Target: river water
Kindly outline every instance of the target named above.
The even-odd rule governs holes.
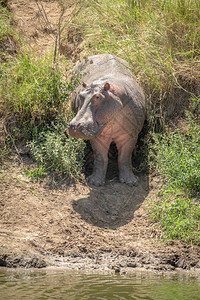
[[[152,273],[137,272],[131,275],[107,274],[102,275],[96,274],[71,273],[68,271],[57,271],[53,270],[49,271],[21,270],[17,270],[13,271],[0,269],[0,300],[25,299],[32,299],[36,300],[55,299],[80,300],[84,299],[93,300],[137,299],[156,300],[181,300],[185,299],[192,300],[200,300],[200,277],[195,276],[177,275],[156,275]]]

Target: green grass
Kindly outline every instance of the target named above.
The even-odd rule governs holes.
[[[2,40],[7,33],[9,33],[13,32],[13,30],[11,26],[10,27],[10,23],[11,19],[10,16],[11,15],[7,9],[8,8],[6,8],[1,5],[2,1],[0,1],[0,39]]]
[[[156,222],[163,231],[162,235],[168,239],[177,239],[196,244],[200,244],[200,205],[199,201],[200,191],[200,124],[196,121],[195,123],[195,115],[187,114],[187,123],[185,123],[185,129],[177,129],[174,131],[169,130],[169,132],[165,134],[153,134],[153,141],[151,145],[150,157],[150,161],[155,171],[163,177],[165,184],[158,194],[149,203],[148,212],[149,210],[149,217],[152,221]]]
[[[20,141],[29,144],[34,159],[35,159],[37,166],[34,170],[24,170],[27,176],[38,179],[44,176],[48,172],[52,172],[70,177],[79,177],[83,162],[83,154],[85,145],[82,140],[68,138],[65,134],[68,122],[72,116],[69,106],[69,97],[77,82],[76,79],[70,79],[68,67],[68,63],[64,58],[60,58],[59,63],[52,53],[42,57],[33,53],[27,49],[26,45],[21,44],[21,48],[10,60],[8,56],[3,56],[2,62],[0,66],[0,116],[6,129],[4,138],[0,138],[0,142],[1,151],[0,158],[2,162],[12,146]],[[11,34],[15,35],[14,29],[11,25],[12,17],[11,13],[0,5],[0,42],[2,42],[3,47],[6,46],[5,41],[10,38]]]
[[[67,124],[72,116],[69,107],[69,96],[75,85],[75,81],[70,80],[61,67],[52,68],[52,63],[53,59],[52,55],[41,58],[36,57],[28,51],[20,53],[14,60],[4,63],[1,68],[1,91],[6,109],[11,113],[16,120],[14,126],[10,128],[10,133],[14,141],[22,140],[28,142],[31,149],[32,154],[38,165],[43,167],[47,170],[60,174],[64,174],[70,177],[79,176],[83,163],[83,154],[85,145],[82,140],[67,138],[65,132],[66,132]],[[34,172],[26,175],[38,177],[39,173]],[[63,64],[67,63],[63,60]]]
[[[156,223],[156,227],[161,230],[161,237],[167,240],[172,240],[177,239],[189,243],[200,245],[200,205],[198,199],[193,199],[187,196],[182,190],[176,189],[168,186],[160,192],[159,197],[155,198],[149,202],[148,211],[148,217],[151,221]]]
[[[52,171],[57,174],[64,175],[70,177],[78,177],[80,176],[84,161],[84,153],[85,145],[84,141],[80,139],[76,139],[66,136],[65,132],[66,128],[66,124],[56,123],[58,124],[53,124],[47,129],[40,132],[36,139],[33,139],[29,144],[34,157],[38,165],[44,167],[44,169],[48,171]]]
[[[20,41],[20,37],[18,33],[13,29],[12,22],[12,15],[7,8],[1,5],[1,3],[4,1],[0,1],[0,57],[0,61],[5,61],[13,57],[11,56],[15,55],[19,47]]]
[[[31,178],[37,180],[41,179],[47,175],[46,171],[45,171],[44,167],[40,166],[39,167],[32,170],[26,169],[25,167],[24,172],[29,178]]]
[[[30,129],[29,126],[33,127],[36,126],[42,126],[52,120],[62,108],[64,102],[68,101],[70,90],[65,74],[64,76],[59,68],[52,70],[52,62],[53,58],[52,55],[43,58],[35,57],[29,51],[24,51],[19,54],[17,58],[2,64],[0,71],[1,79],[1,93],[5,102],[5,106],[17,116],[22,125],[25,125],[26,129]]]
[[[185,132],[181,132],[181,129],[177,129],[174,131],[169,130],[169,132],[165,134],[153,134],[153,142],[150,147],[151,147],[151,155],[150,160],[154,162],[155,167],[157,171],[167,179],[168,183],[179,188],[183,188],[186,192],[195,193],[193,194],[200,192],[200,125],[195,122],[191,116],[191,114],[188,114],[188,123],[186,123],[187,127]]]

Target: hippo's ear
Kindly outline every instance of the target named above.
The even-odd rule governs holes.
[[[104,91],[108,91],[110,89],[110,85],[107,81],[104,85]]]
[[[87,88],[87,84],[84,82],[83,81],[82,86],[85,88]]]

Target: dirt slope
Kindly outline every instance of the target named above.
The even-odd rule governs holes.
[[[27,1],[25,0],[9,0],[9,7],[14,14],[14,19],[16,22],[16,26],[18,30],[26,40],[28,45],[36,52],[44,54],[48,51],[52,50],[54,46],[55,42],[55,38],[59,22],[61,15],[61,8],[58,3],[58,1],[48,0],[44,1],[32,0]],[[67,26],[70,21],[70,16],[73,11],[74,7],[74,0],[68,0],[65,4],[66,6],[61,20],[61,24]]]
[[[124,271],[130,271],[138,267],[142,267],[157,270],[173,270],[177,268],[200,270],[200,254],[199,247],[195,247],[179,242],[162,243],[158,240],[153,226],[149,224],[145,216],[145,202],[147,197],[151,197],[159,186],[156,178],[150,178],[146,175],[139,174],[139,183],[137,187],[129,187],[118,182],[117,178],[108,179],[104,187],[90,187],[86,184],[82,183],[71,184],[61,181],[54,189],[48,177],[42,182],[35,182],[24,175],[23,170],[32,162],[28,156],[23,155],[23,164],[19,164],[17,157],[13,159],[0,170],[0,266],[15,267],[31,267],[62,266],[73,269],[90,269]],[[44,53],[52,47],[53,40],[48,33],[39,13],[36,1],[12,0],[10,6],[14,13],[17,27],[35,50]],[[54,25],[58,23],[60,12],[56,1],[40,1],[47,12],[49,21]],[[66,19],[70,12],[71,6],[66,13]]]
[[[118,183],[118,179],[108,180],[104,187],[92,188],[79,183],[70,186],[67,182],[63,182],[54,190],[49,184],[49,177],[42,183],[33,182],[23,174],[23,167],[13,161],[1,171],[1,181],[0,186],[1,190],[0,201],[1,210],[0,229],[1,244],[0,255],[0,265],[11,267],[21,266],[26,267],[40,267],[48,265],[61,266],[79,269],[121,269],[130,270],[136,267],[142,267],[160,270],[172,270],[179,266],[188,269],[194,266],[200,268],[199,260],[200,256],[198,247],[192,247],[178,242],[162,245],[156,238],[156,233],[145,217],[145,198],[152,195],[149,189],[149,180],[147,176],[141,175],[138,187],[131,187]],[[28,161],[26,157],[24,164],[25,167]],[[153,180],[151,184],[157,184]]]

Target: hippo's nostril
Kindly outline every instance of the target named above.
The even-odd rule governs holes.
[[[68,128],[72,130],[76,130],[76,127],[77,129],[80,125],[80,123],[77,125],[76,125],[69,123]]]
[[[81,124],[79,122],[77,125],[77,128],[80,127]]]

